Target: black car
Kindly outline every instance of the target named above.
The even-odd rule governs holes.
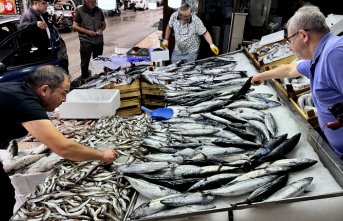
[[[14,15],[16,16],[5,15],[7,16],[0,16],[0,82],[15,81],[21,81],[25,79],[27,75],[39,67],[45,65],[56,65],[61,67],[68,71],[68,59],[66,45],[57,30],[53,25],[49,25],[48,29],[44,30],[34,27],[20,28],[19,21],[20,16]]]

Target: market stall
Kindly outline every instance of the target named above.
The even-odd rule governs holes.
[[[176,113],[170,121],[155,122],[144,116],[118,117],[106,117],[92,122],[90,127],[78,138],[79,142],[96,148],[113,143],[118,149],[122,157],[108,168],[97,163],[78,163],[64,162],[55,168],[45,182],[37,187],[35,191],[13,217],[13,220],[20,220],[24,217],[47,219],[54,217],[62,219],[68,218],[118,220],[152,219],[156,220],[178,218],[190,220],[266,220],[272,219],[285,220],[341,220],[340,206],[343,202],[342,193],[342,164],[314,129],[295,111],[288,97],[280,92],[273,82],[259,87],[249,87],[243,92],[249,77],[258,72],[242,50],[233,53],[198,61],[194,63],[172,65],[151,71],[147,70],[142,73],[145,84],[149,84],[163,90],[164,100]],[[159,191],[172,189],[171,193],[186,194],[193,184],[214,175],[231,174],[231,180],[254,170],[268,168],[264,163],[285,159],[301,160],[304,164],[301,168],[283,169],[276,173],[254,177],[259,179],[259,183],[250,187],[239,194],[223,193],[215,188],[207,188],[192,193],[198,194],[196,202],[192,201],[185,207],[164,206],[148,215],[133,215],[138,207],[160,197]],[[307,179],[297,198],[290,197],[264,202],[255,201],[252,205],[242,204],[252,191],[288,173],[288,184],[303,179]],[[282,142],[293,142],[290,149],[284,150],[282,156],[268,156],[263,162],[254,160],[258,150],[270,140],[286,133],[288,140]],[[255,125],[267,125],[267,122],[277,125],[257,130]],[[257,105],[254,112],[244,109],[251,105]],[[172,177],[164,178],[163,170],[171,172]],[[211,158],[211,152],[222,151],[222,153]],[[274,121],[265,121],[266,116],[271,116]],[[245,135],[236,135],[241,130],[246,131]],[[147,182],[147,188],[139,182]],[[246,101],[243,95],[251,99]],[[224,111],[232,114],[223,115]],[[236,130],[229,125],[236,125]],[[262,116],[261,121],[255,120]],[[234,152],[228,154],[229,149]]]

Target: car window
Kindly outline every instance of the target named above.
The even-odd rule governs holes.
[[[52,50],[48,36],[45,30],[40,30],[37,28],[28,28],[30,29],[25,29],[19,32],[15,35],[8,41],[0,46],[0,51],[2,52],[0,57],[0,61],[9,69],[15,68],[17,66],[27,65],[46,60],[52,59]],[[14,46],[14,42],[16,42],[15,48]]]
[[[0,42],[1,42],[5,39],[10,35],[10,32],[9,27],[5,26],[7,25],[4,25],[0,26]]]

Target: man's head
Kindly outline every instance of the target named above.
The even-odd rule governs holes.
[[[313,50],[322,37],[330,31],[325,21],[325,16],[320,11],[318,7],[314,6],[304,6],[299,9],[288,21],[287,26],[288,38],[290,42],[290,46],[292,50],[299,58],[308,59],[312,59],[313,57],[314,50]]]
[[[46,111],[52,111],[60,105],[61,103],[66,101],[66,96],[70,89],[70,78],[63,69],[55,66],[50,65],[46,65],[38,68],[34,72],[30,74],[26,80],[26,82],[33,91],[41,100],[42,104]]]
[[[178,10],[178,17],[180,20],[182,24],[185,24],[190,22],[191,20],[192,14],[192,10],[190,5],[188,4],[183,4]]]
[[[84,6],[90,10],[94,9],[96,5],[96,0],[84,0]]]
[[[39,11],[41,13],[45,13],[47,11],[47,7],[48,7],[47,1],[43,0],[33,0],[32,4],[32,8],[35,10]]]

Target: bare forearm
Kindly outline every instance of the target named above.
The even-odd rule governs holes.
[[[259,80],[263,80],[262,81],[270,79],[281,78],[292,78],[297,77],[301,75],[296,69],[296,64],[285,64],[287,65],[282,65],[274,69],[257,74],[259,76]]]
[[[58,155],[62,156],[63,158],[75,161],[79,161],[98,160],[102,160],[102,156],[103,156],[102,152],[96,149],[88,147],[70,140],[67,140],[66,144],[65,145],[53,148],[54,149],[59,151],[56,151]]]
[[[169,25],[167,25],[165,33],[165,35],[164,39],[169,40],[171,32],[171,27],[170,29]]]
[[[207,41],[209,45],[213,44],[213,41],[211,36],[207,30],[206,33],[203,35],[206,41]]]

